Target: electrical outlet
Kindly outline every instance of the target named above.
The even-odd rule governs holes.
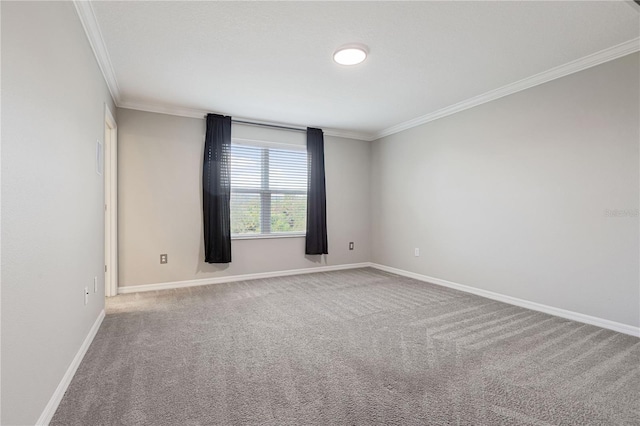
[[[90,288],[86,287],[84,289],[84,304],[87,305],[88,303],[89,293],[89,289]]]
[[[354,242],[349,242],[349,250],[354,250]]]
[[[96,275],[94,278],[94,293],[97,293],[98,289],[98,279]]]
[[[168,262],[168,255],[166,254],[161,254],[160,257],[160,263],[163,264],[167,264]]]
[[[420,256],[420,252],[419,248],[415,248],[414,251],[414,255],[415,257],[419,257]]]

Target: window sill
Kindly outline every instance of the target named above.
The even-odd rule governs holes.
[[[231,240],[243,240],[264,239],[268,239],[291,238],[305,238],[307,234],[303,233],[293,233],[291,234],[263,234],[245,235],[241,235],[231,236]]]

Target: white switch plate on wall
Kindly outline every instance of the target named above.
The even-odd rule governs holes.
[[[414,251],[414,255],[415,257],[419,257],[420,254],[419,249],[420,248],[415,248]]]

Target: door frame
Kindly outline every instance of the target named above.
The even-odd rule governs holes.
[[[105,153],[104,158],[104,208],[105,242],[105,297],[117,296],[118,292],[118,231],[117,214],[118,210],[117,201],[117,124],[114,117],[107,104],[105,104],[105,134],[104,149]]]

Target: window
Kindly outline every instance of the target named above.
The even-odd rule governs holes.
[[[274,235],[304,235],[306,230],[307,174],[307,154],[304,146],[270,144],[258,142],[233,140],[231,147],[231,237],[244,237]]]

